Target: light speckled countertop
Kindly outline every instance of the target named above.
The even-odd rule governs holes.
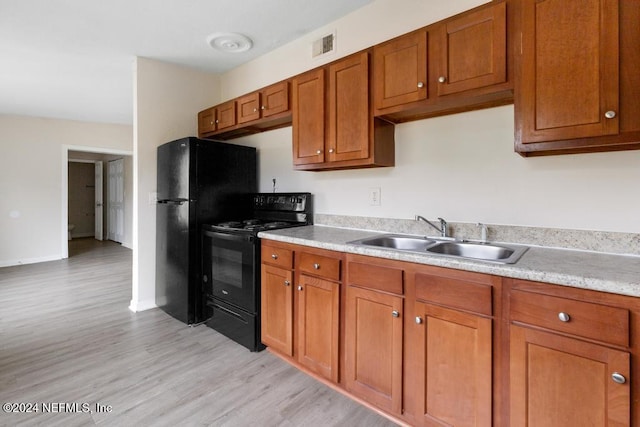
[[[387,233],[322,226],[306,226],[258,233],[260,238],[331,250],[438,266],[508,277],[549,283],[632,296],[640,298],[640,256],[616,255],[601,253],[539,247],[531,247],[516,264],[501,264],[387,249],[351,245],[346,242]]]

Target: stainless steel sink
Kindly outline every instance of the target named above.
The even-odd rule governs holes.
[[[453,257],[509,264],[517,262],[523,254],[527,251],[528,247],[519,245],[511,245],[475,242],[434,239],[417,236],[388,234],[354,241],[347,243],[360,246],[369,246],[388,249]]]
[[[515,263],[528,248],[523,246],[511,246],[471,242],[442,242],[426,249],[429,253],[445,255],[465,258],[492,261],[504,263]]]
[[[399,250],[424,252],[428,247],[433,245],[436,241],[423,237],[419,237],[396,235],[385,235],[376,237],[363,239],[349,243],[357,244],[361,245],[388,248]]]

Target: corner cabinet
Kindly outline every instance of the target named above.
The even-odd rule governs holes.
[[[523,0],[522,5],[519,62],[519,73],[515,103],[516,133],[516,151],[525,156],[552,154],[604,151],[640,148],[640,75],[636,72],[640,67],[638,48],[640,41],[640,29],[637,24],[640,19],[640,2],[609,0],[586,0],[580,3],[561,0]]]
[[[324,170],[367,167],[393,166],[395,162],[394,125],[372,117],[369,95],[369,52],[365,51],[351,56],[293,78],[292,84],[293,124],[293,158],[294,168],[300,170]]]

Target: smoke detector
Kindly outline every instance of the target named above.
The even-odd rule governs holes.
[[[207,36],[207,43],[213,48],[219,51],[229,53],[238,53],[248,51],[252,46],[252,40],[246,36],[238,33],[215,33]]]

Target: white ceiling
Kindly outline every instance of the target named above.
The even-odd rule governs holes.
[[[268,52],[371,2],[372,0],[19,0],[0,0],[0,113],[113,123],[133,123],[132,66],[135,57],[140,56],[183,65],[218,73],[226,71]],[[218,32],[238,32],[252,38],[254,47],[248,52],[231,54],[215,52],[207,43],[206,36]]]

